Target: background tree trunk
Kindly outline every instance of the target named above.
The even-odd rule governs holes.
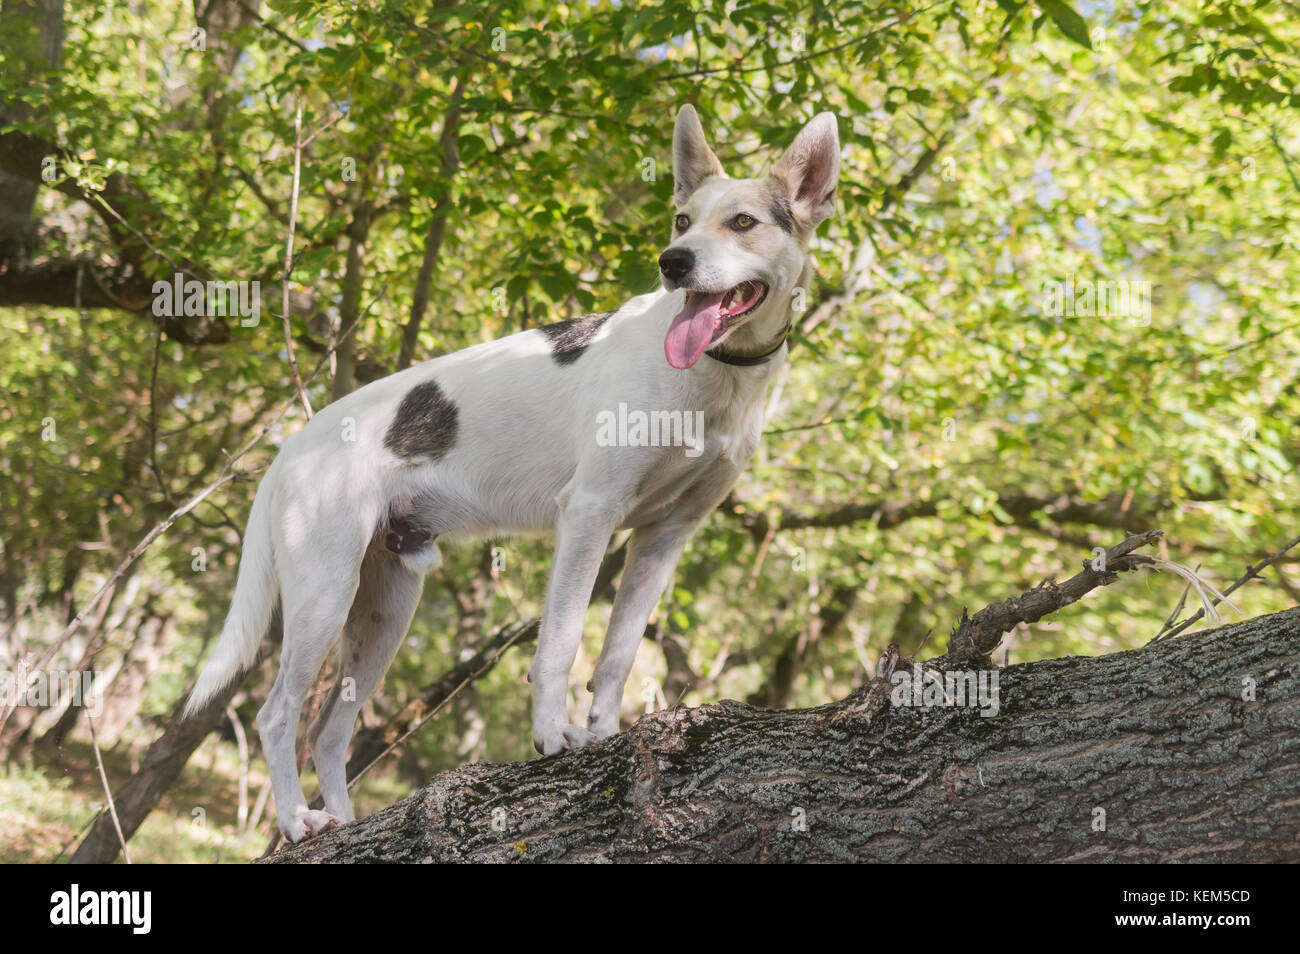
[[[65,33],[63,22],[63,0],[3,0],[0,4],[0,24],[7,32],[7,69],[19,69],[32,84],[51,82],[62,66],[62,50]],[[18,270],[25,267],[36,240],[35,202],[39,184],[0,169],[0,270]],[[26,103],[0,103],[0,122],[30,121],[33,110]]]
[[[273,856],[279,862],[613,861],[1248,862],[1300,861],[1300,607],[1235,625],[1158,642],[1142,649],[1092,658],[1068,657],[1000,669],[1000,713],[984,718],[976,708],[892,706],[887,682],[870,683],[839,703],[801,711],[766,711],[735,702],[655,713],[604,744],[556,758],[502,765],[482,762],[439,775],[428,786],[395,806]]]

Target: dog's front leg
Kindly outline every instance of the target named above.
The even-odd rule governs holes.
[[[649,617],[670,581],[683,549],[697,524],[692,522],[672,521],[635,530],[630,542],[627,563],[619,585],[606,638],[589,688],[595,693],[588,720],[590,730],[598,738],[605,738],[618,733],[622,695]]]
[[[596,495],[573,495],[563,505],[557,528],[557,543],[537,647],[530,673],[533,695],[533,739],[535,748],[543,755],[552,755],[567,749],[580,747],[595,738],[588,730],[570,723],[566,703],[568,678],[581,640],[586,613],[599,568],[610,539],[622,516],[613,511],[607,499]]]

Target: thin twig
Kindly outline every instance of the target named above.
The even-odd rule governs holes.
[[[292,332],[289,304],[289,285],[294,263],[293,253],[296,219],[298,207],[302,146],[302,112],[300,98],[296,98],[295,121],[295,140],[292,188],[286,238],[284,271],[281,283],[282,303],[281,314],[288,360],[298,397],[303,405],[308,421],[314,415],[297,364]]]
[[[536,619],[518,624],[516,631],[508,640],[504,641],[483,665],[465,677],[445,698],[418,722],[392,743],[381,753],[361,769],[357,773],[347,784],[349,789],[353,788],[366,773],[444,709],[447,704],[462,690],[494,666],[506,650],[529,634],[537,624]]]
[[[248,801],[249,750],[246,735],[233,704],[226,707],[226,715],[231,724],[236,739],[239,759],[239,797],[237,819],[237,830],[242,834],[247,824],[249,808]]]
[[[154,255],[164,260],[177,271],[198,281],[202,281],[201,277],[189,269],[181,266],[170,256],[152,244],[144,234],[133,226],[119,213],[97,192],[90,192],[83,189],[82,194],[87,202],[101,207],[142,242]]]
[[[1190,593],[1192,585],[1190,580],[1186,585],[1176,605],[1163,623],[1160,633],[1157,634],[1157,638],[1174,625],[1176,620],[1183,610],[1186,604],[1187,598]],[[1199,563],[1194,569],[1194,573],[1199,573],[1201,565]]]
[[[332,118],[327,121],[319,128],[310,134],[301,144],[304,147],[310,145],[312,141],[347,115],[345,111],[340,111]]]
[[[661,79],[668,80],[685,79],[722,73],[733,75],[740,75],[765,71],[772,72],[788,66],[810,61],[852,47],[859,46],[876,36],[940,5],[937,1],[915,11],[909,10],[892,21],[884,24],[869,32],[833,46],[769,65],[742,67],[737,64],[729,66],[694,70],[669,74]]]
[[[157,453],[157,383],[161,349],[164,335],[164,325],[159,323],[155,340],[150,383],[149,432],[150,436],[150,466],[165,502],[171,502],[171,494],[160,468]]]
[[[241,837],[257,827],[265,810],[265,807],[269,800],[271,792],[271,782],[268,776],[261,787],[250,814],[239,834]]]
[[[92,717],[88,707],[86,711],[87,720],[90,730],[92,745],[110,813],[121,847],[125,863],[129,865],[132,863],[120,823],[102,759],[101,752],[97,740]]]
[[[258,10],[241,0],[235,0],[235,4],[241,8],[244,12],[256,20],[258,24],[284,41],[292,45],[304,53],[309,53],[313,52],[302,42],[286,33],[278,27],[261,16]]]
[[[1262,570],[1271,565],[1290,550],[1300,544],[1300,536],[1297,536],[1283,547],[1256,565],[1248,567],[1244,575],[1222,593],[1222,597],[1226,597],[1252,579],[1256,578]],[[1195,614],[1173,629],[1159,634],[1150,641],[1153,642],[1157,640],[1176,636],[1205,616],[1204,606]],[[1211,601],[1211,606],[1216,605],[1223,600],[1216,596]]]

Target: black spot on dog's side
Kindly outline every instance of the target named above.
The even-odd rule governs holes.
[[[455,444],[458,431],[458,412],[456,406],[443,392],[435,381],[427,381],[411,389],[403,399],[384,438],[384,444],[397,456],[408,459],[424,458],[434,462],[446,455]]]
[[[562,366],[570,364],[578,360],[589,346],[603,325],[613,313],[609,312],[589,315],[545,326],[538,329],[548,340],[551,346],[553,359]]]
[[[360,652],[353,652],[353,662],[360,662]]]
[[[769,210],[775,223],[784,231],[790,234],[794,234],[795,220],[787,197],[782,191],[773,195],[770,205]]]

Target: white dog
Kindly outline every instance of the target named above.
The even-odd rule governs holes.
[[[766,178],[729,180],[707,144],[695,109],[685,105],[678,114],[673,143],[676,208],[672,242],[658,259],[664,287],[616,310],[524,332],[429,361],[377,381],[329,405],[287,441],[260,484],[250,515],[233,602],[219,642],[191,694],[186,712],[193,713],[252,664],[278,601],[284,627],[279,675],[257,718],[284,836],[295,843],[352,816],[345,775],[346,751],[359,709],[387,670],[421,596],[423,573],[441,562],[435,540],[555,530],[556,549],[531,676],[534,746],[547,756],[617,733],[622,692],[646,625],[694,528],[722,501],[756,449],[762,431],[766,386],[784,361],[796,289],[806,289],[811,272],[806,250],[815,228],[833,212],[840,154],[835,117],[822,112],[805,127]],[[567,687],[594,582],[611,536],[621,528],[633,531],[608,631],[591,683],[594,696],[585,728],[571,723],[566,707]],[[301,709],[331,648],[341,640],[339,679],[307,733],[327,812],[308,810],[299,779],[294,748]],[[610,441],[603,422],[623,406],[666,421],[689,417],[702,426],[686,448],[661,439]]]

